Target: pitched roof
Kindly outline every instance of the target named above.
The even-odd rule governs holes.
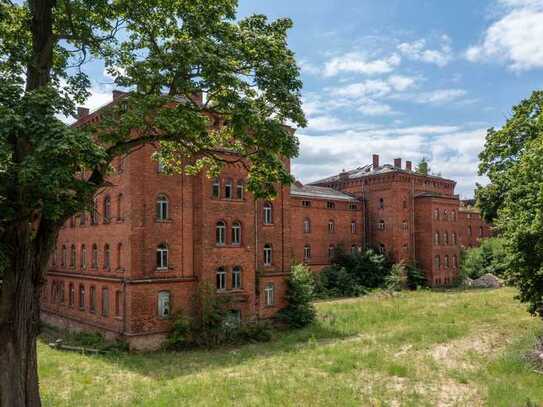
[[[357,198],[349,194],[338,191],[332,188],[315,186],[311,185],[301,185],[300,183],[296,183],[291,185],[290,189],[290,193],[292,196],[303,197],[311,197],[316,198],[337,200],[352,201],[358,201]]]

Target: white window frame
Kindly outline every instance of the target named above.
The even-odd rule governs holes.
[[[229,179],[226,179],[224,187],[225,187],[224,194],[224,198],[227,199],[232,199],[233,197],[233,181],[231,178],[227,178]]]
[[[304,260],[309,260],[311,257],[311,246],[309,244],[305,244],[307,245],[304,245]]]
[[[216,287],[218,291],[222,291],[226,290],[226,271],[224,267],[219,267],[216,271]]]
[[[305,220],[304,218],[303,228],[305,234],[306,232],[306,234],[311,232],[311,224],[310,219],[306,218]]]
[[[272,225],[273,223],[273,206],[271,203],[267,202],[263,204],[263,223],[266,225]]]
[[[156,204],[156,216],[157,220],[161,221],[168,220],[169,218],[169,200],[166,195],[161,194],[157,197]]]
[[[273,252],[272,247],[270,244],[265,244],[264,247],[263,251],[263,255],[264,265],[267,266],[271,266],[273,261],[272,252]]]
[[[226,244],[226,222],[222,221],[218,221],[216,224],[215,231],[215,239],[216,245],[222,246]]]
[[[230,242],[234,245],[241,245],[242,233],[241,227],[241,223],[237,221],[233,223],[232,228],[232,237],[231,235],[232,241]]]
[[[168,291],[159,291],[157,299],[157,307],[158,317],[161,319],[169,319],[171,315],[171,293]]]
[[[166,244],[161,244],[157,246],[156,253],[156,259],[157,263],[156,265],[156,269],[162,271],[168,270],[169,264],[169,250]]]
[[[275,285],[272,283],[268,283],[265,288],[264,290],[265,296],[265,305],[269,307],[275,305]]]
[[[239,266],[234,266],[232,270],[232,289],[240,289],[242,288],[241,277],[241,267]]]
[[[352,221],[351,224],[351,232],[352,234],[356,234],[357,232],[357,223],[356,221]]]

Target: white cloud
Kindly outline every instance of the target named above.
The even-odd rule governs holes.
[[[301,60],[297,62],[299,63],[298,64],[302,73],[305,73],[313,75],[317,75],[321,73],[321,69],[316,65],[306,60]]]
[[[430,49],[426,47],[426,39],[421,39],[411,42],[405,42],[398,45],[399,52],[408,59],[434,64],[440,67],[447,65],[452,60],[452,50],[450,44],[450,40],[448,36],[444,35],[441,38],[440,49]]]
[[[392,72],[394,68],[400,65],[401,59],[399,55],[393,54],[386,58],[369,60],[364,56],[357,52],[350,52],[339,56],[337,56],[328,61],[325,65],[323,72],[324,76],[331,77],[343,72],[356,73],[368,75],[384,74]]]
[[[504,10],[500,18],[489,26],[485,32],[481,41],[477,44],[468,48],[465,54],[466,58],[472,62],[498,60],[507,64],[509,69],[516,71],[520,71],[538,68],[543,68],[543,0],[500,0],[498,4],[502,6]]]
[[[438,89],[431,91],[423,92],[412,94],[403,94],[393,95],[392,98],[399,100],[409,101],[421,104],[429,104],[438,105],[455,101],[457,101],[468,93],[463,89]]]
[[[330,89],[331,95],[341,96],[350,98],[363,97],[384,97],[395,91],[402,92],[414,86],[416,81],[415,78],[401,75],[392,75],[385,79],[366,80],[361,82],[350,84],[342,87]]]
[[[387,115],[391,115],[395,113],[389,105],[382,103],[376,101],[371,99],[366,99],[368,100],[363,100],[359,101],[359,105],[356,110],[366,115],[369,116]]]

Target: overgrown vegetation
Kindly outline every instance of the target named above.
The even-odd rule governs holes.
[[[316,293],[318,298],[350,297],[364,295],[371,289],[384,287],[388,276],[390,275],[392,265],[385,255],[377,253],[370,249],[362,252],[349,253],[342,246],[338,246],[332,262],[331,266],[325,268],[315,277],[317,281],[317,285]]]
[[[416,264],[408,263],[397,263],[392,265],[390,274],[385,279],[385,288],[394,291],[399,291],[405,288],[412,290],[427,286],[426,277],[422,269],[419,268]]]
[[[98,332],[77,332],[70,330],[59,329],[43,323],[40,337],[47,342],[54,342],[60,339],[64,345],[91,349],[108,352],[124,352],[128,351],[128,344],[122,340],[109,341],[105,339],[104,335]]]
[[[278,318],[287,324],[290,328],[301,328],[310,324],[315,318],[315,308],[312,302],[314,298],[315,288],[315,279],[313,273],[304,265],[299,264],[293,266],[291,271],[287,280],[287,289],[285,297],[288,305],[279,312]]]
[[[485,274],[489,273],[499,277],[504,277],[508,269],[508,261],[504,239],[495,237],[482,240],[479,247],[470,248],[462,252],[460,266],[460,279],[467,277],[474,279],[478,278]]]

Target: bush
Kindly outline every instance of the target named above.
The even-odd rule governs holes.
[[[427,287],[427,281],[426,276],[423,270],[415,263],[409,263],[405,265],[406,274],[406,278],[407,288],[413,290],[423,287]]]
[[[321,298],[334,297],[344,297],[359,296],[366,293],[371,289],[385,287],[387,279],[391,271],[391,264],[385,255],[379,254],[370,249],[360,253],[347,253],[340,245],[336,250],[336,254],[332,260],[332,265],[322,270],[317,277],[317,296]]]
[[[397,263],[392,266],[390,274],[386,277],[385,282],[385,286],[388,290],[395,291],[399,291],[403,288],[404,284],[405,276],[405,268],[403,264]]]
[[[460,268],[460,279],[462,280],[468,277],[472,279],[478,278],[485,274],[489,273],[502,278],[506,272],[508,267],[508,263],[504,240],[500,238],[488,238],[481,241],[480,247],[468,249],[462,252]]]
[[[286,307],[279,312],[278,318],[284,322],[290,327],[295,328],[300,328],[310,324],[315,318],[316,312],[312,301],[314,297],[315,281],[313,274],[305,265],[294,265],[287,280],[287,289],[285,297],[288,303]]]
[[[396,263],[391,267],[391,271],[385,280],[385,287],[390,290],[398,291],[403,288],[407,288],[413,290],[426,286],[427,282],[425,274],[416,264],[410,263]]]

